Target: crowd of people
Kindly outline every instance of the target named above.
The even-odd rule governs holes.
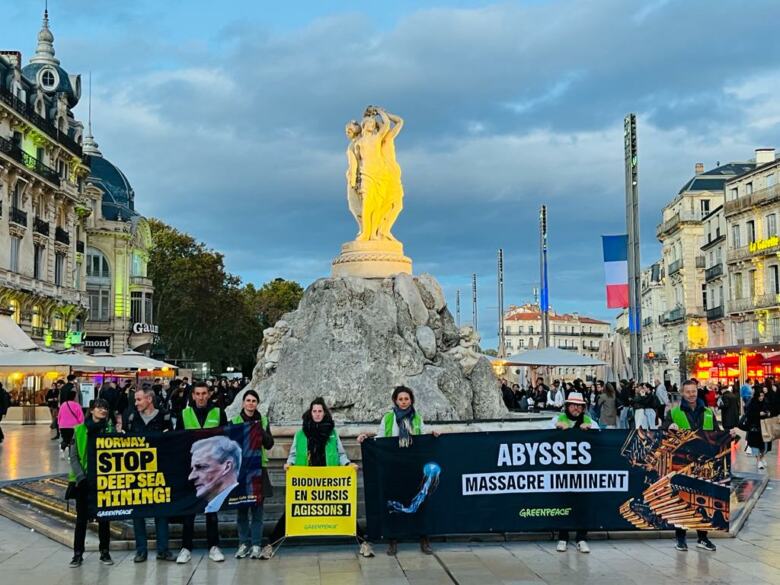
[[[747,442],[761,469],[765,469],[764,456],[772,447],[762,439],[760,420],[778,415],[780,394],[775,380],[740,387],[685,381],[680,389],[657,380],[652,384],[623,380],[617,386],[610,382],[596,381],[589,385],[578,379],[570,383],[556,380],[549,386],[542,377],[525,390],[502,379],[499,388],[506,407],[513,411],[552,412],[551,427],[563,431],[576,428],[583,430],[642,428],[657,429],[729,430],[734,436],[738,427],[747,434]],[[72,568],[82,565],[87,522],[89,518],[87,493],[96,487],[88,484],[87,438],[92,435],[117,432],[136,435],[173,430],[211,428],[254,421],[260,425],[262,436],[262,466],[267,466],[267,452],[275,444],[269,421],[258,411],[259,395],[251,388],[242,393],[240,413],[229,420],[225,411],[242,389],[242,382],[172,380],[164,386],[158,379],[137,389],[132,383],[107,382],[97,390],[84,415],[74,375],[56,383],[51,392],[52,425],[71,464],[69,496],[77,501]],[[318,397],[302,415],[302,428],[295,434],[285,466],[302,465],[312,466],[353,465],[344,449],[326,402]],[[382,418],[377,432],[359,435],[359,443],[373,436],[398,438],[398,448],[406,448],[425,430],[411,389],[402,386],[395,389],[389,411]],[[236,521],[240,544],[234,558],[270,559],[274,553],[273,545],[284,537],[284,517],[280,518],[269,540],[263,541],[263,500],[239,510]],[[175,519],[183,525],[182,548],[176,556],[169,550],[169,517],[154,517],[158,560],[188,563],[192,557],[195,515]],[[220,547],[218,506],[205,511],[208,557],[215,563],[226,559]],[[145,519],[134,519],[136,545],[135,562],[146,562],[148,555]],[[111,565],[109,520],[98,520],[100,562]],[[576,550],[588,554],[587,531],[573,527]],[[374,556],[371,544],[365,538],[365,531],[358,525],[361,556]],[[704,532],[697,533],[697,547],[712,552],[715,547]],[[566,551],[571,531],[562,529],[559,533],[557,551]],[[686,530],[677,530],[677,550],[687,551]],[[270,496],[272,487],[264,468],[262,498]],[[427,554],[433,553],[428,537],[420,535],[420,550]],[[397,542],[390,541],[387,551],[391,556],[397,553]]]
[[[239,398],[240,384],[198,381],[191,385],[187,379],[172,380],[166,388],[156,388],[157,383],[135,388],[131,385],[121,388],[110,382],[103,385],[89,405],[80,423],[68,414],[72,408],[81,411],[75,395],[75,378],[70,378],[57,384],[58,396],[56,435],[68,451],[71,467],[67,497],[76,501],[76,520],[71,568],[83,564],[86,530],[89,519],[88,494],[97,487],[89,483],[87,448],[88,437],[116,432],[140,436],[174,430],[203,429],[250,422],[259,423],[262,449],[263,485],[259,502],[238,508],[236,520],[239,544],[234,558],[271,559],[275,553],[274,545],[284,538],[285,521],[282,515],[265,545],[263,539],[263,500],[273,494],[267,469],[267,452],[275,444],[269,420],[258,411],[259,395],[252,389],[246,389]],[[322,398],[316,398],[302,416],[302,427],[295,435],[284,468],[295,466],[316,466],[357,465],[350,460],[339,437],[331,412]],[[415,397],[411,389],[399,385],[392,394],[392,403],[375,436],[398,438],[399,448],[407,448],[413,443],[414,437],[423,433],[424,424],[414,405]],[[175,519],[182,524],[182,547],[176,557],[169,549],[169,517],[154,517],[158,560],[188,564],[192,557],[195,515]],[[225,556],[220,547],[218,503],[205,508],[206,534],[209,559],[214,562],[224,562]],[[133,562],[140,563],[148,560],[146,520],[138,517],[134,522],[136,551]],[[109,551],[110,537],[110,520],[98,519],[99,557],[101,564],[114,564]],[[210,466],[209,453],[193,453],[191,480],[199,490],[198,469]],[[365,537],[365,531],[358,525],[359,553],[365,557],[374,557],[373,547]],[[224,409],[236,399],[241,400],[241,411],[229,420]],[[427,555],[433,552],[427,537],[421,536],[420,550]],[[389,555],[396,555],[398,545],[391,541],[387,551]],[[361,442],[374,435],[364,434],[357,438]],[[131,403],[125,407],[124,397]]]

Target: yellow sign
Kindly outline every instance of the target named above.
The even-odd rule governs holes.
[[[780,245],[780,236],[773,236],[768,238],[761,240],[754,241],[749,244],[749,249],[750,253],[753,253],[775,247]]]
[[[285,517],[287,537],[307,536],[356,536],[357,500],[357,478],[355,469],[350,466],[313,467],[291,466],[286,473]]]

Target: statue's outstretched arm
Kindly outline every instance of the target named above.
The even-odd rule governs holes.
[[[389,117],[387,113],[382,108],[377,108],[377,112],[381,120],[381,124],[377,133],[384,139],[388,134],[391,130],[391,125]]]
[[[395,138],[400,132],[403,126],[404,121],[401,117],[391,113],[381,110],[380,115],[384,114],[389,121],[393,123],[392,129],[390,132],[391,138]]]

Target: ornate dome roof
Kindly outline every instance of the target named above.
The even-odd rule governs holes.
[[[102,214],[105,219],[113,221],[122,220],[127,221],[138,215],[134,208],[134,192],[125,174],[116,166],[101,156],[95,155],[86,156],[91,172],[88,181],[101,189],[104,193],[102,200]]]

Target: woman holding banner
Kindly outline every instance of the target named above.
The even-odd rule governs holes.
[[[232,419],[230,423],[239,425],[249,422],[255,424],[260,436],[260,445],[255,445],[255,435],[251,435],[252,448],[260,447],[261,451],[262,471],[262,498],[260,502],[252,506],[240,506],[237,511],[237,523],[239,539],[239,547],[235,555],[237,559],[247,558],[258,559],[262,556],[261,547],[263,523],[263,502],[266,497],[270,497],[272,488],[268,475],[268,460],[267,451],[273,447],[274,439],[271,433],[268,418],[258,413],[259,396],[256,391],[249,389],[244,393],[241,412]],[[251,528],[249,517],[251,512]]]
[[[302,417],[303,423],[301,429],[296,432],[284,468],[286,472],[291,466],[331,466],[350,465],[357,471],[358,465],[351,462],[345,451],[336,429],[332,416],[322,397],[317,397],[311,402],[309,407]],[[283,515],[277,523],[271,536],[271,543],[263,548],[260,558],[264,560],[272,557],[274,553],[273,544],[281,540],[285,534],[285,516]],[[366,557],[373,557],[374,553],[370,543],[363,538],[360,547],[360,555]],[[358,535],[362,532],[358,526]]]
[[[584,413],[586,402],[580,392],[573,392],[566,398],[564,412],[554,417],[552,421],[554,428],[561,430],[575,429],[588,430],[592,428],[594,423],[590,417]],[[590,551],[587,541],[587,531],[582,529],[577,529],[575,537],[576,547],[581,553],[589,553]],[[558,542],[556,550],[559,552],[565,552],[568,546],[569,530],[559,530]]]
[[[392,394],[393,409],[382,417],[378,430],[374,436],[382,438],[398,437],[398,448],[407,448],[413,444],[413,436],[423,434],[424,425],[421,417],[414,407],[415,400],[413,390],[404,386],[397,386]],[[424,535],[420,537],[420,549],[425,554],[433,554],[428,537]],[[397,540],[390,540],[387,551],[388,555],[393,556],[397,555]],[[357,438],[360,444],[371,435],[362,432]],[[433,436],[439,436],[439,432],[433,431]]]
[[[74,429],[74,440],[70,446],[69,456],[71,467],[69,475],[69,482],[75,486],[76,512],[76,518],[74,534],[74,554],[69,566],[73,568],[78,567],[82,564],[89,513],[88,506],[88,495],[90,490],[97,487],[88,483],[88,438],[97,435],[115,432],[113,422],[109,417],[109,405],[106,400],[99,398],[94,401],[91,412],[84,423],[77,425]],[[114,565],[109,552],[110,532],[110,524],[108,520],[98,520],[98,527],[100,558],[100,562],[105,565]]]

